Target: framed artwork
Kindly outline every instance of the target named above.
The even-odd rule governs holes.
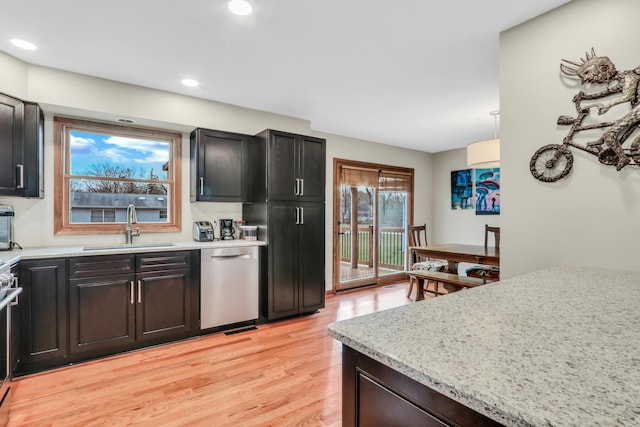
[[[451,171],[451,210],[466,209],[473,209],[472,196],[473,198],[472,183],[473,185],[472,176],[472,170],[470,169]]]
[[[484,168],[482,169],[475,169],[475,205],[476,215],[498,215],[500,212],[500,168]]]

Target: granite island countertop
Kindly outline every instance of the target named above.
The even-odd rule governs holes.
[[[328,326],[329,334],[346,345],[447,396],[497,421],[510,426],[640,426],[640,273],[566,266],[551,268],[445,296],[334,323]]]

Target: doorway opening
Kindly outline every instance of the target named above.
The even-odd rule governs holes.
[[[333,266],[334,275],[333,282],[334,292],[365,286],[391,283],[404,280],[407,266],[406,242],[407,236],[407,225],[413,221],[413,193],[414,169],[405,168],[340,159],[334,159],[334,187]]]

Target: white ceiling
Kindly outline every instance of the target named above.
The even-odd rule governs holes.
[[[252,0],[254,13],[246,17],[232,15],[227,8],[227,0],[114,0],[102,1],[56,0],[16,0],[3,3],[0,15],[0,50],[27,62],[309,120],[315,130],[433,152],[462,147],[473,141],[494,137],[494,118],[488,113],[499,108],[498,59],[499,32],[570,1],[562,0]],[[39,46],[37,51],[23,51],[8,43],[11,38],[27,39]],[[184,77],[199,80],[200,86],[190,89],[180,83]]]

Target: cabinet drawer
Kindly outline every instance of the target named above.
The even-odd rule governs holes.
[[[191,251],[167,251],[169,252],[150,253],[138,254],[136,257],[136,270],[138,273],[143,272],[168,270],[189,269],[191,264]]]
[[[78,278],[115,275],[135,273],[134,255],[106,255],[102,256],[93,256],[69,258],[69,278]]]

